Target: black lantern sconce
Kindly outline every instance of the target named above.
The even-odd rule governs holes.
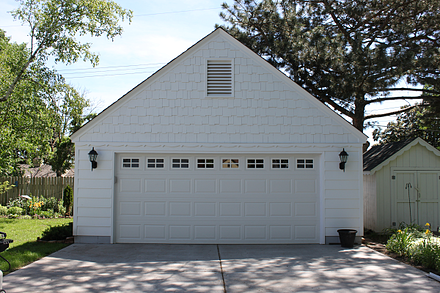
[[[93,171],[93,169],[97,168],[97,161],[96,161],[98,154],[94,149],[94,146],[91,151],[88,153],[89,159],[91,163],[91,171]]]
[[[340,161],[339,168],[345,172],[345,165],[347,161],[348,157],[349,156],[347,152],[346,153],[344,147],[343,150],[339,155]]]

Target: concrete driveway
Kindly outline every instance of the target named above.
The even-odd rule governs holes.
[[[137,244],[92,245],[85,244],[74,244],[8,275],[4,277],[3,287],[8,293],[23,292],[195,292],[430,292],[440,292],[440,283],[428,278],[423,272],[362,246],[351,249],[345,249],[335,245],[173,245]]]

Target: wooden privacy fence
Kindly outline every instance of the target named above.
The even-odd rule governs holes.
[[[20,195],[39,196],[44,196],[45,198],[52,197],[56,198],[61,199],[63,195],[63,191],[66,186],[69,185],[73,188],[74,182],[74,177],[40,177],[36,178],[16,177],[4,177],[0,178],[0,182],[9,181],[9,183],[15,186],[11,189],[5,193],[0,195],[0,201],[1,205],[5,205],[10,201],[8,200],[16,198]]]

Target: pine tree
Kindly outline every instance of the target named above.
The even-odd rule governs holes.
[[[440,26],[440,0],[417,1],[413,0],[355,0],[351,1],[333,0],[260,0],[235,0],[234,5],[223,4],[224,11],[220,16],[231,26],[224,26],[230,33],[273,65],[287,73],[293,80],[307,90],[317,98],[337,111],[351,118],[354,126],[363,132],[366,120],[402,113],[412,108],[407,108],[392,112],[366,116],[365,109],[370,104],[402,99],[402,97],[389,95],[397,90],[396,85],[405,79],[410,85],[426,84],[433,85],[434,89],[424,91],[420,97],[420,88],[405,89],[414,91],[415,95],[404,99],[421,99],[428,93],[437,93],[440,88]]]

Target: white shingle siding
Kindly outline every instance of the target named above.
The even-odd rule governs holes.
[[[224,154],[227,158],[229,153],[252,154],[266,153],[277,154],[310,154],[320,158],[314,162],[319,166],[320,222],[320,243],[332,241],[326,238],[337,237],[337,228],[355,228],[362,234],[362,147],[365,137],[342,119],[259,57],[221,31],[216,31],[193,47],[131,91],[78,132],[72,138],[76,145],[75,202],[74,234],[79,237],[103,237],[104,241],[114,241],[114,194],[115,158],[119,153],[146,154],[170,153],[193,154]],[[231,60],[233,64],[233,98],[206,97],[206,68],[208,60]],[[93,145],[98,152],[98,168],[91,172],[87,154]],[[344,148],[350,154],[346,173],[339,170],[339,153]]]

